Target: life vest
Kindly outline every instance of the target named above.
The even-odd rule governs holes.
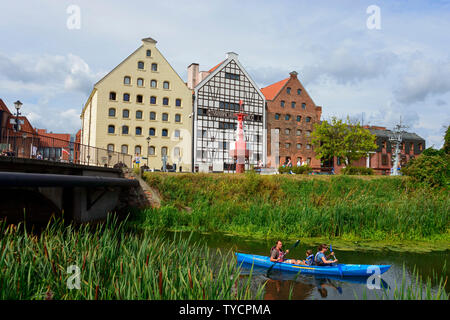
[[[309,265],[314,265],[314,255],[313,254],[309,255],[306,259],[306,263]]]
[[[319,261],[318,256],[318,254],[322,252],[319,252],[321,251],[317,252],[314,258],[315,265],[324,265],[323,261],[320,259]]]
[[[278,257],[280,258],[280,262],[283,262],[284,260],[285,253],[280,249],[279,251],[279,255]],[[270,257],[272,254],[273,250],[279,250],[275,248],[277,247],[275,246],[271,248],[271,252]]]

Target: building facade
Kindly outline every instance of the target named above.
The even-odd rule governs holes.
[[[80,140],[82,144],[133,155],[138,155],[141,165],[148,164],[150,168],[159,170],[163,165],[163,159],[169,164],[176,164],[178,170],[191,171],[191,143],[192,121],[190,115],[192,111],[192,93],[180,77],[157,48],[155,39],[147,38],[142,40],[142,45],[103,78],[95,84],[91,94],[81,113],[82,127]],[[95,154],[85,155],[81,149],[80,158],[89,157],[94,161]]]
[[[313,168],[320,168],[320,160],[316,159],[313,145],[311,141],[311,134],[314,129],[314,124],[319,123],[322,112],[322,107],[316,106],[304,87],[298,79],[298,73],[294,71],[290,73],[290,77],[263,88],[261,90],[267,101],[267,163],[269,167],[277,167],[285,163],[290,159],[293,165],[308,163]]]
[[[265,99],[259,88],[246,71],[239,61],[236,53],[231,52],[226,55],[226,59],[208,71],[199,72],[197,64],[193,63],[188,68],[188,87],[194,90],[193,105],[194,109],[193,146],[193,155],[194,171],[207,172],[232,172],[236,170],[235,159],[229,154],[236,139],[237,119],[236,114],[242,110],[246,115],[244,122],[245,137],[249,153],[245,168],[250,169],[252,165],[257,165],[259,161],[266,163],[265,107]],[[238,106],[242,100],[243,110]]]

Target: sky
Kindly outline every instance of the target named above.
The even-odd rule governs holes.
[[[450,123],[450,0],[417,1],[343,0],[304,1],[296,0],[240,0],[124,1],[102,0],[48,0],[32,1],[16,0],[0,2],[0,97],[13,110],[13,102],[20,99],[23,104],[21,112],[28,117],[33,126],[55,132],[74,133],[81,127],[80,113],[95,83],[141,45],[141,38],[152,37],[158,41],[157,47],[183,79],[187,80],[187,66],[193,62],[200,63],[200,70],[208,70],[224,59],[226,53],[232,51],[239,54],[239,60],[259,86],[263,87],[288,77],[291,71],[298,71],[300,80],[316,104],[323,107],[322,121],[332,117],[357,119],[366,124],[393,128],[401,119],[408,131],[415,132],[426,139],[427,147],[441,148],[445,130]],[[73,5],[79,10],[79,20],[74,19]]]

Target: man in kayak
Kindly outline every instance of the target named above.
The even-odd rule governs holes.
[[[284,260],[284,256],[288,253],[289,253],[289,250],[283,251],[282,248],[282,243],[279,239],[275,246],[271,248],[271,252],[270,259],[271,262],[282,262],[292,264],[305,264],[300,260],[290,259]]]
[[[325,244],[321,244],[318,248],[318,252],[316,253],[314,261],[316,266],[327,266],[332,265],[332,264],[337,262],[338,261],[337,259],[331,260],[326,260],[330,258],[330,256],[334,256],[334,252],[331,252],[330,255],[326,256],[325,257],[325,253],[328,249],[328,246]]]

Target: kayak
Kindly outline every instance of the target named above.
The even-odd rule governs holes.
[[[334,264],[331,266],[310,266],[291,264],[280,262],[271,262],[269,257],[267,256],[256,255],[240,253],[235,253],[237,258],[238,265],[244,265],[242,264],[252,265],[269,269],[269,268],[273,266],[272,270],[298,273],[305,274],[310,274],[328,276],[351,277],[368,277],[375,273],[384,274],[390,267],[390,265],[370,265],[348,264]]]

